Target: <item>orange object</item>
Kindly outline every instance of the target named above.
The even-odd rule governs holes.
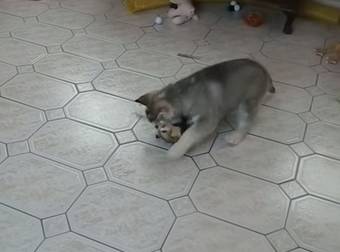
[[[251,13],[249,14],[245,17],[245,21],[249,26],[256,27],[261,26],[264,22],[263,16],[261,14],[255,13]]]

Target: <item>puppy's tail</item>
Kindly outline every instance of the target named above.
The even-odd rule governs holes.
[[[276,91],[275,86],[274,88],[273,84],[271,80],[270,85],[268,85],[268,89],[269,93],[275,93]]]
[[[261,67],[263,72],[266,77],[267,91],[270,93],[275,93],[276,91],[275,87],[274,87],[272,79],[268,71],[263,65],[258,62],[257,62]]]
[[[270,75],[266,69],[265,70],[267,74],[267,89],[269,93],[275,93],[276,91],[275,87],[274,87],[272,79]]]

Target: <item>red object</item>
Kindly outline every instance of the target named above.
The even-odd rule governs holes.
[[[255,13],[251,13],[249,14],[245,17],[245,21],[249,26],[256,27],[261,26],[264,22],[264,20],[261,14]]]

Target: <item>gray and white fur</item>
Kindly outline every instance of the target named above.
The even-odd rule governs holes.
[[[275,89],[272,84],[272,80],[266,69],[261,65],[255,61],[248,59],[237,59],[220,63],[203,69],[162,89],[145,94],[135,101],[146,106],[146,116],[150,122],[154,122],[157,128],[158,122],[167,120],[174,124],[180,122],[182,118],[187,118],[189,123],[189,128],[185,131],[181,137],[169,150],[168,155],[171,158],[176,159],[184,155],[190,148],[199,143],[213,133],[217,128],[220,122],[227,117],[231,116],[233,125],[235,129],[228,137],[227,142],[231,145],[235,145],[242,141],[249,129],[263,97],[267,91],[274,93]]]

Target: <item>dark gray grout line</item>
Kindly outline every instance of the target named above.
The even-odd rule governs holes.
[[[110,92],[103,91],[98,89],[92,84],[94,88],[94,90],[90,90],[89,92],[94,91],[104,94],[112,96],[113,98],[117,98],[122,99],[126,101],[128,101],[134,103],[136,102],[132,99],[118,95],[110,93]],[[124,130],[119,130],[122,131]]]
[[[43,58],[44,57],[48,54],[47,50],[47,46],[43,44],[40,44],[36,42],[31,41],[21,38],[17,37],[14,35],[12,35],[12,39],[13,39],[26,43],[41,47],[44,49],[44,54]],[[34,64],[36,63],[36,61],[33,63],[31,64]],[[40,57],[38,61],[41,59]]]
[[[111,183],[119,186],[133,190],[145,195],[147,195],[151,197],[156,198],[163,201],[167,201],[172,200],[172,198],[171,196],[168,200],[167,197],[167,196],[156,195],[156,194],[152,192],[142,191],[142,189],[139,189],[137,185],[136,187],[128,185],[123,182],[114,181],[112,180],[108,177],[108,179],[107,183]]]
[[[89,123],[85,122],[80,119],[72,118],[67,115],[66,114],[66,118],[62,118],[65,119],[78,123],[82,124],[84,126],[91,127],[98,130],[103,131],[112,135],[114,135],[115,139],[117,140],[114,134],[115,131],[113,131],[109,129],[103,128],[94,124]],[[119,132],[124,131],[132,129],[130,127],[124,130],[122,130]],[[118,141],[117,144],[119,144]]]
[[[255,134],[255,133],[250,132],[250,133],[247,134],[253,136],[260,138],[265,139],[263,140],[271,141],[271,142],[287,146],[297,143],[302,142],[302,138],[301,140],[297,140],[293,142],[288,143],[284,142],[279,142],[281,141],[277,140],[267,137]],[[304,124],[306,124],[305,121]]]
[[[190,195],[186,196],[188,197],[196,212],[193,213],[198,213],[199,211],[197,207],[192,199]]]
[[[301,112],[294,112],[280,108],[278,108],[274,106],[267,104],[261,104],[261,106],[268,107],[272,109],[277,110],[283,112],[285,112],[290,114],[297,115],[297,117],[299,113],[303,113],[308,112],[310,111],[308,110]],[[302,118],[301,120],[306,124],[306,123]]]
[[[306,91],[308,95],[312,96],[306,89],[311,87],[315,87],[314,83],[313,85],[310,85],[306,87],[302,87],[293,83],[283,82],[284,81],[273,80],[273,82],[289,86],[289,87],[293,87]],[[300,113],[304,113],[302,112],[297,112]]]
[[[47,238],[43,238],[42,240],[34,250],[34,252],[37,252],[46,239]]]
[[[101,245],[103,245],[109,248],[115,249],[116,250],[120,252],[124,252],[124,251],[110,245],[106,243],[95,239],[85,235],[81,233],[77,232],[73,230],[71,230],[71,232],[77,235],[92,241]]]
[[[31,217],[40,221],[41,220],[43,219],[36,216],[25,211],[15,207],[7,204],[7,203],[0,202],[0,207],[1,205],[11,209],[15,211],[20,212],[22,214],[27,215]]]
[[[299,155],[298,158],[298,159],[295,169],[294,180],[297,180],[297,175],[298,175],[301,162],[301,158],[302,159]]]
[[[64,162],[62,161],[57,160],[43,155],[39,153],[30,151],[31,152],[27,152],[33,155],[37,156],[41,158],[49,161],[55,163],[62,165],[64,167],[65,167],[69,169],[77,172],[77,171],[81,172],[87,170],[87,169],[84,170],[80,168],[75,167],[69,164],[65,161]],[[99,167],[95,167],[92,169],[97,168]],[[23,153],[26,154],[28,153]],[[23,154],[18,154],[21,155]]]
[[[74,89],[75,88],[76,92],[77,93],[62,106],[63,113],[64,111],[65,118],[67,117],[66,112],[66,107],[70,105],[70,103],[74,101],[81,93],[79,92],[76,84],[73,84]]]
[[[240,228],[243,229],[247,230],[251,232],[256,233],[260,235],[265,236],[266,234],[247,227],[224,219],[216,216],[214,216],[208,213],[204,212],[200,210],[198,210],[198,213],[205,215],[212,218],[216,220],[222,221],[223,222]]]
[[[20,16],[18,16],[14,14],[4,11],[0,10],[0,14],[4,14],[14,17],[21,18],[24,23],[24,17]]]
[[[85,170],[83,170],[81,171],[82,177],[82,179],[85,185],[85,187],[86,189],[89,185],[86,178],[85,174]]]
[[[69,232],[72,232],[72,230],[69,219],[67,212],[65,212],[65,216],[68,228],[69,228]]]
[[[46,236],[45,227],[44,229],[43,219],[40,219],[40,222],[42,230],[43,238],[46,239],[47,237]]]
[[[314,198],[324,201],[326,201],[330,203],[336,204],[336,205],[340,206],[340,202],[339,202],[335,200],[330,199],[316,194],[314,193],[309,193],[308,195],[313,197]],[[303,186],[302,188],[304,188]]]
[[[15,103],[18,104],[20,104],[24,106],[29,107],[32,109],[37,110],[41,112],[45,112],[45,110],[41,108],[28,104],[18,100],[16,100],[12,98],[10,98],[6,96],[0,96],[2,98]]]
[[[289,216],[291,212],[292,202],[294,200],[290,199],[289,200],[288,206],[284,221],[284,228],[287,228],[287,224]],[[287,231],[289,234],[288,230]]]
[[[162,250],[168,238],[176,223],[178,218],[176,215],[169,202],[168,203],[169,207],[173,213],[174,217],[175,217],[173,222],[172,223],[172,224],[169,229],[164,239],[163,240],[163,241],[160,248]]]
[[[265,235],[265,239],[275,252],[281,252],[279,251],[278,251],[274,245],[269,239],[267,235]]]
[[[221,166],[218,162],[217,165],[217,167],[221,167],[221,168],[235,172],[243,175],[257,179],[262,181],[265,182],[275,185],[279,185],[279,183],[284,183],[282,182],[274,182],[268,179],[254,175],[232,168],[222,165]],[[206,169],[205,170],[214,168],[215,167],[211,167]]]
[[[98,167],[93,167],[82,170],[80,171],[85,172],[86,172],[101,168],[105,168],[102,166],[96,166]]]
[[[53,235],[49,236],[45,238],[45,241],[51,239],[52,239],[59,236],[72,232],[70,231],[66,231]]]
[[[303,190],[306,194],[307,195],[311,195],[309,192],[305,187],[305,186],[302,185],[298,179],[295,180],[295,181]]]
[[[84,193],[88,188],[90,186],[86,186],[85,184],[85,186],[77,196],[72,202],[68,208],[66,209],[65,214],[67,217],[68,215],[68,213],[73,206]]]
[[[201,172],[196,163],[193,161],[196,166],[196,167],[198,171],[195,177],[191,182],[191,184],[187,193],[186,196],[189,197],[196,182]],[[197,210],[196,206],[194,205],[196,210]],[[191,202],[193,203],[192,200]]]
[[[6,85],[6,84],[12,80],[17,76],[19,75],[18,71],[16,69],[17,73],[15,75],[6,81],[4,83],[0,84],[0,88],[1,88]]]

